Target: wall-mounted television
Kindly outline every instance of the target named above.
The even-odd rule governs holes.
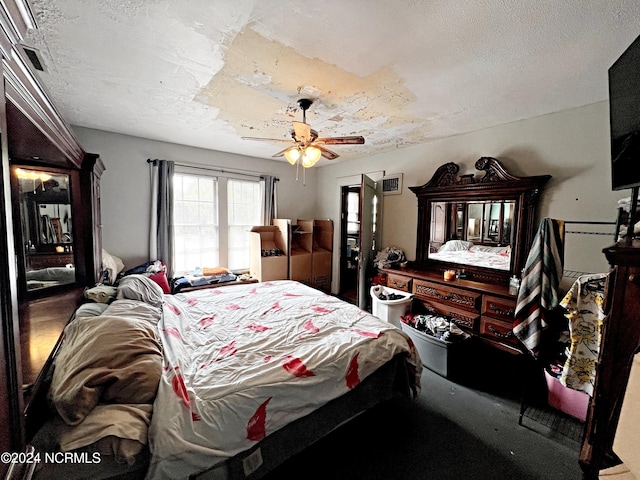
[[[609,82],[610,123],[611,143],[611,158],[612,190],[622,190],[640,186],[640,35],[608,70]]]

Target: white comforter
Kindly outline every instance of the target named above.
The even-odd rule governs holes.
[[[466,265],[471,265],[481,267],[503,270],[509,270],[511,263],[510,254],[505,252],[499,253],[472,248],[467,250],[447,251],[433,253],[429,253],[429,259]]]
[[[249,448],[271,433],[352,389],[362,380],[398,353],[407,352],[409,361],[416,372],[418,386],[421,363],[410,342],[402,331],[345,302],[294,281],[278,281],[202,290],[165,297],[164,318],[158,326],[164,347],[164,365],[150,430],[151,462],[148,478],[181,478],[212,465]]]

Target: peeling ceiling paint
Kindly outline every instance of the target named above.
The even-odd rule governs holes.
[[[330,64],[301,55],[292,48],[266,38],[246,27],[234,40],[225,53],[225,66],[214,75],[209,84],[196,96],[197,100],[221,110],[218,118],[228,123],[239,135],[288,139],[292,120],[302,121],[301,109],[291,107],[301,97],[313,99],[314,103],[307,113],[307,121],[324,136],[364,135],[369,143],[382,147],[395,145],[399,137],[405,145],[421,143],[427,136],[426,123],[406,111],[406,107],[415,97],[403,84],[402,80],[388,67],[362,77]],[[340,152],[356,151],[360,146],[340,146]],[[264,111],[273,112],[270,118],[264,118]],[[253,56],[258,49],[261,55]]]
[[[322,136],[364,135],[366,145],[340,145],[332,148],[343,160],[427,142],[431,140],[606,100],[608,67],[640,33],[640,3],[636,0],[448,0],[442,1],[388,0],[367,1],[251,0],[31,0],[39,29],[30,32],[24,43],[39,50],[47,70],[38,74],[57,107],[71,124],[210,149],[266,158],[281,150],[282,144],[241,140],[242,136],[290,139],[291,122],[303,120],[296,100],[307,97],[316,100],[307,113],[307,121]]]

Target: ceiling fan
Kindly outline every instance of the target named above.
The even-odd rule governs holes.
[[[292,165],[296,165],[299,159],[301,165],[306,168],[310,168],[318,161],[321,156],[329,160],[334,160],[340,156],[336,153],[323,147],[322,145],[365,144],[365,139],[361,136],[325,137],[318,137],[318,132],[312,129],[306,122],[306,112],[313,103],[313,100],[304,98],[297,101],[303,113],[303,122],[298,122],[294,121],[291,136],[294,144],[272,156],[275,158],[284,156]],[[250,137],[241,137],[245,140],[251,140],[292,143],[290,140],[268,138]]]

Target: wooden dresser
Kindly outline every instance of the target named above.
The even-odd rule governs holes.
[[[513,332],[513,326],[517,296],[509,292],[508,284],[511,276],[518,277],[524,266],[535,231],[536,210],[541,189],[551,177],[547,175],[521,177],[513,175],[494,157],[482,157],[475,162],[475,168],[482,176],[471,173],[459,175],[460,167],[452,162],[440,166],[429,181],[422,185],[408,188],[417,196],[418,208],[415,261],[404,268],[381,268],[387,275],[387,287],[412,293],[427,311],[450,317],[455,324],[490,346],[515,355],[523,353],[523,348]],[[476,261],[472,255],[444,257],[435,256],[452,244],[452,252],[464,250],[473,246],[495,253],[497,248],[505,249],[498,254],[508,254],[509,264]],[[447,271],[464,272],[464,277],[445,281],[444,276]]]
[[[636,239],[631,241],[621,241],[603,251],[613,269],[609,281],[606,306],[607,316],[603,324],[601,351],[598,363],[594,392],[587,416],[583,443],[580,454],[580,464],[584,473],[583,480],[597,480],[600,469],[619,463],[612,450],[612,445],[629,376],[633,356],[640,348],[640,240]]]
[[[74,258],[73,253],[44,253],[42,254],[30,254],[26,256],[26,260],[27,268],[31,270],[37,270],[49,267],[64,267],[65,265],[74,263]]]
[[[515,354],[522,353],[519,342],[512,332],[516,300],[516,295],[510,294],[507,286],[463,279],[445,281],[441,273],[417,268],[406,267],[397,269],[385,268],[380,270],[387,274],[387,287],[411,293],[428,311],[449,317],[458,326],[493,347]]]

